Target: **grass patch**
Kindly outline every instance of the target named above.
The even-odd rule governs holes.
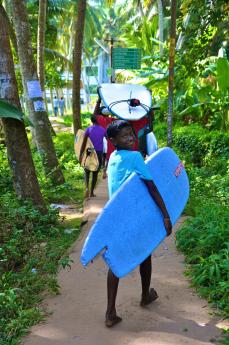
[[[58,123],[64,125],[66,127],[72,127],[72,114],[68,114],[62,117],[57,117],[53,120],[51,121],[54,123]],[[91,125],[90,116],[91,118],[92,113],[87,112],[83,112],[81,116],[82,126],[83,130],[84,129]]]

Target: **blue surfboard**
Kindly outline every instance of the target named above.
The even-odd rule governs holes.
[[[116,276],[121,278],[134,269],[150,255],[158,246],[166,236],[166,232],[163,221],[162,215],[158,207],[151,197],[144,183],[135,172],[133,173],[112,197],[107,203],[92,227],[85,241],[81,255],[81,261],[83,265],[87,265],[95,256],[102,252],[103,258]],[[151,171],[152,178],[158,189],[166,205],[173,227],[180,216],[187,202],[189,194],[189,185],[188,178],[183,165],[176,153],[170,148],[161,148],[150,156],[146,163]]]

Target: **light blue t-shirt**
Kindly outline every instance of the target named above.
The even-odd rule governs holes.
[[[108,189],[110,198],[133,172],[137,173],[140,178],[147,180],[152,180],[152,177],[148,168],[145,164],[142,156],[139,152],[135,151],[123,150],[115,150],[111,155],[109,160],[108,167]]]

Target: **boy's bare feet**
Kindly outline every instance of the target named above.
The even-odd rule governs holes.
[[[142,306],[143,307],[148,305],[154,301],[159,297],[155,289],[151,288],[149,291],[149,292],[148,296],[146,296],[142,297],[140,304],[140,306]]]
[[[116,315],[110,317],[106,316],[106,318],[105,323],[106,327],[110,328],[117,324],[118,323],[122,321],[122,318]]]

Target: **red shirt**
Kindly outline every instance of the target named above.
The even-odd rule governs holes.
[[[107,129],[108,125],[112,122],[116,120],[117,120],[117,118],[100,115],[98,115],[96,116],[97,122],[98,124],[105,129]],[[106,160],[108,161],[112,152],[116,149],[115,148],[112,143],[111,143],[109,139],[107,139],[107,147]]]

